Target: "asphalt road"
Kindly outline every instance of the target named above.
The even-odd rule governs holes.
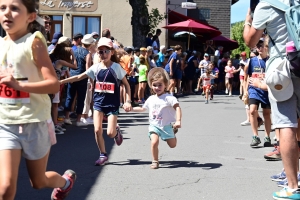
[[[242,127],[239,123],[245,120],[245,110],[242,102],[235,96],[231,97],[220,95],[208,104],[204,104],[204,98],[200,96],[193,96],[183,97],[179,99],[183,114],[182,127],[177,134],[178,146],[171,150],[165,142],[160,141],[160,169],[154,171],[149,167],[151,162],[150,143],[147,135],[148,117],[147,113],[121,113],[118,121],[124,133],[124,142],[120,147],[114,145],[114,141],[106,136],[106,143],[110,164],[103,166],[93,166],[99,154],[94,138],[93,126],[82,128],[68,126],[66,134],[57,136],[58,143],[53,146],[49,160],[48,169],[63,174],[66,169],[72,169],[76,172],[78,177],[74,187],[68,198],[72,200],[101,200],[105,199],[132,200],[178,200],[187,199],[196,200],[200,199],[211,200],[267,200],[272,199],[272,193],[280,189],[276,184],[270,180],[270,176],[281,171],[282,165],[281,161],[266,161],[262,156],[273,148],[250,148],[250,144],[252,135],[250,126]],[[21,162],[16,200],[49,200],[52,189],[35,190],[31,188],[24,162]],[[261,127],[260,136],[265,137]]]

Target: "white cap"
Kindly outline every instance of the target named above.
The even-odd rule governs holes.
[[[268,70],[267,69],[266,77],[265,81],[268,86],[268,92],[269,98],[273,99],[273,100],[278,102],[285,101],[291,98],[293,94],[294,90],[293,85],[291,78],[291,74],[289,69],[289,61],[285,58],[284,60],[278,59],[274,60]]]
[[[161,47],[160,45],[160,49],[161,51],[166,48],[163,44]]]
[[[82,40],[81,41],[82,43],[88,45],[93,43],[94,42],[94,38],[93,38],[92,34],[87,34],[85,35],[84,35]]]

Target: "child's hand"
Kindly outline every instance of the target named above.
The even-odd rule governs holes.
[[[123,109],[127,112],[128,112],[132,111],[132,107],[131,103],[126,102],[126,103],[123,104]]]
[[[174,125],[172,126],[176,128],[181,128],[181,121],[176,121]]]
[[[16,90],[20,90],[20,84],[12,75],[8,74],[1,74],[0,77],[0,84],[4,84],[11,88],[15,89]]]

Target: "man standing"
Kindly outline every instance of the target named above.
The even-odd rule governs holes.
[[[292,96],[284,101],[277,101],[275,95],[270,87],[268,88],[272,113],[273,126],[276,130],[278,132],[280,144],[280,151],[284,167],[288,182],[288,187],[283,188],[280,192],[273,193],[273,199],[300,199],[300,192],[298,188],[297,171],[299,156],[296,135],[298,125],[297,116],[297,106],[299,109],[300,101],[299,99],[300,93],[299,87],[300,83],[300,78],[292,74],[291,79],[294,89]],[[268,33],[271,41],[273,39],[275,46],[269,41],[269,52],[270,58],[267,63],[267,68],[266,77],[276,67],[282,62],[282,58],[285,57],[285,46],[289,39],[284,14],[285,13],[276,9],[266,2],[260,2],[257,6],[255,10],[253,19],[252,20],[250,8],[247,14],[244,26],[244,30],[243,34],[245,42],[249,47],[254,47],[262,35],[265,29]],[[288,6],[293,5],[298,5],[300,4],[299,0],[279,0]],[[282,89],[282,91],[278,90],[277,94],[289,92]],[[274,99],[270,97],[274,95]]]
[[[159,36],[160,36],[162,31],[160,30],[162,29],[157,29],[156,32],[155,37],[156,35],[158,39],[156,40],[158,49],[160,49],[160,43]]]
[[[45,28],[46,33],[45,33],[47,45],[51,44],[50,40],[51,26],[51,18],[47,15],[42,16],[43,19],[45,24],[44,28]]]
[[[166,63],[165,62],[165,58],[166,48],[163,44],[160,48],[160,52],[158,54],[159,57],[157,61],[156,62],[157,67],[163,67],[163,69]]]
[[[83,35],[80,33],[78,33],[74,35],[73,38],[72,45],[73,43],[72,50],[74,51],[79,47],[82,45],[81,39],[82,40],[83,39]]]

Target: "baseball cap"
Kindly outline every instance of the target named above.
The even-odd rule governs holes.
[[[285,58],[284,60],[278,59],[274,60],[271,67],[267,70],[266,79],[265,78],[266,83],[268,86],[268,92],[269,98],[273,99],[275,101],[279,102],[287,100],[292,97],[294,91],[293,84],[291,78],[291,74],[289,68],[289,61]]]
[[[246,56],[246,52],[241,52],[240,56],[241,55],[242,56]]]
[[[88,45],[93,43],[94,41],[94,39],[92,35],[91,34],[88,34],[84,35],[82,40],[81,41],[83,44],[87,44]]]
[[[73,38],[74,39],[84,38],[82,37],[84,36],[80,33],[78,33],[74,35]]]
[[[113,43],[111,39],[105,37],[101,37],[99,41],[98,42],[97,48],[98,46],[98,48],[102,46],[107,46],[105,47],[113,48]]]
[[[171,48],[166,50],[167,52],[172,51],[174,50]]]
[[[156,68],[152,68],[149,72],[147,76],[148,83],[149,87],[151,87],[151,83],[150,82],[151,78],[155,73],[159,72],[164,73],[168,81],[167,85],[169,85],[169,76],[165,69],[164,69],[160,67],[154,67]]]
[[[134,52],[140,52],[140,48],[136,47],[134,48]]]
[[[51,42],[52,44],[56,44],[57,43],[59,38],[63,36],[61,32],[56,32],[55,34],[54,32],[53,38]]]
[[[209,54],[205,53],[204,55],[205,57],[209,57]]]
[[[98,36],[100,35],[96,32],[92,32],[91,35],[93,36],[98,35]]]
[[[163,44],[161,47],[160,45],[160,49],[161,51],[166,48]]]
[[[141,46],[140,51],[146,51],[148,50],[144,47],[142,47]]]
[[[194,50],[192,53],[195,54],[197,54],[197,51]]]
[[[68,43],[70,42],[70,39],[68,37],[64,36],[63,36],[59,38],[57,44]]]

